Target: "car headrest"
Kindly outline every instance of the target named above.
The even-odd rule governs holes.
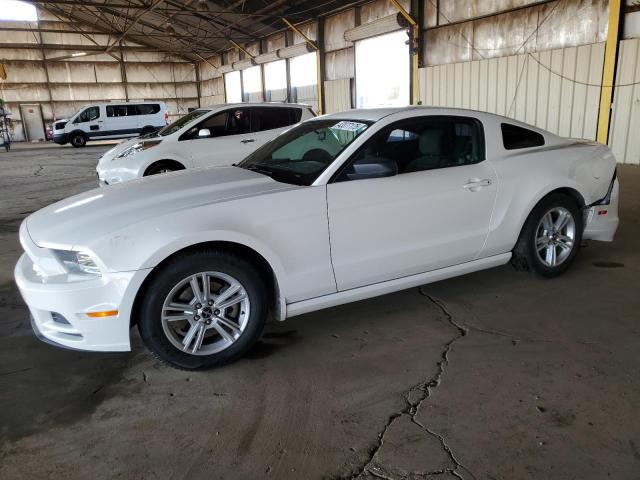
[[[442,144],[444,133],[445,132],[441,129],[430,128],[419,135],[419,149],[421,154],[426,155],[440,155],[442,152]]]

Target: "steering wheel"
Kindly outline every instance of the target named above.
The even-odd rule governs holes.
[[[303,155],[302,160],[305,161],[310,161],[327,164],[331,163],[332,159],[330,153],[323,149],[317,148],[308,151]]]

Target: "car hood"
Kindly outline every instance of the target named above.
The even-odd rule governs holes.
[[[128,139],[121,142],[103,154],[100,158],[98,162],[99,165],[104,163],[110,161],[118,155],[125,151],[128,148],[134,145],[140,141],[140,137],[133,137],[135,138]]]
[[[89,245],[96,239],[111,235],[128,226],[173,212],[254,196],[301,187],[277,182],[261,174],[236,167],[213,167],[211,168],[187,170],[148,177],[125,183],[88,191],[53,204],[29,216],[26,221],[26,227],[32,239],[38,246],[54,248],[70,248]]]

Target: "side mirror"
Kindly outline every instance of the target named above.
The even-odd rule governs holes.
[[[211,133],[209,129],[200,129],[198,132],[198,136],[199,138],[203,138],[210,137],[211,135]]]
[[[346,173],[346,178],[350,180],[355,180],[379,178],[394,176],[398,174],[398,168],[397,164],[394,160],[382,157],[365,157],[355,162],[354,162]]]

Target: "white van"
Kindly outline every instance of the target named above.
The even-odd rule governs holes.
[[[63,145],[70,142],[74,147],[83,147],[88,140],[116,139],[134,137],[154,132],[168,124],[168,113],[164,102],[133,102],[129,103],[103,103],[86,106],[70,118],[56,121],[53,126],[53,142]]]
[[[212,107],[196,109],[156,133],[141,138],[124,141],[104,154],[98,162],[97,171],[101,186],[122,182],[151,175],[189,168],[209,166],[226,166],[241,160],[291,126],[315,116],[310,106],[301,104],[273,103],[240,103],[216,105]]]

